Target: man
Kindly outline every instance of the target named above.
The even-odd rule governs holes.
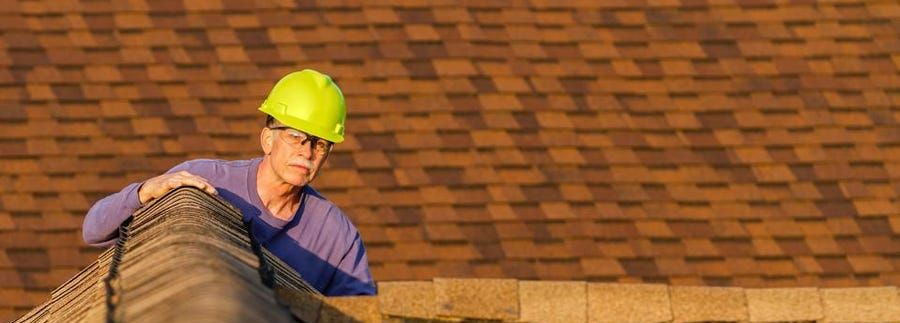
[[[119,225],[142,205],[180,186],[193,186],[221,196],[242,211],[244,222],[251,222],[252,232],[259,242],[297,271],[303,278],[325,295],[371,295],[377,292],[368,267],[366,252],[357,230],[341,210],[308,185],[314,179],[335,143],[342,143],[346,110],[342,93],[330,77],[312,69],[289,74],[278,81],[259,109],[268,115],[265,127],[260,132],[260,143],[265,156],[249,160],[229,161],[206,159],[191,160],[176,166],[164,174],[139,183],[132,183],[119,192],[98,201],[89,211],[83,225],[84,241],[93,246],[107,246],[114,243]]]

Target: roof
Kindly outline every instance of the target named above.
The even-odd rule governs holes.
[[[893,322],[900,318],[900,294],[896,287],[746,289],[735,287],[675,286],[657,284],[619,284],[576,281],[530,281],[511,279],[436,278],[431,281],[381,282],[378,296],[323,297],[290,268],[263,248],[257,253],[239,211],[220,198],[193,188],[180,188],[138,210],[132,220],[120,227],[121,238],[92,264],[53,291],[51,298],[22,317],[16,322],[104,322],[109,318],[116,322],[276,322],[377,322],[395,320],[436,320],[440,321],[485,320],[516,322],[747,322],[824,321]]]
[[[752,288],[897,286],[900,282],[898,188],[900,138],[897,125],[899,49],[896,24],[900,9],[896,1],[787,2],[783,1],[533,1],[324,3],[131,1],[118,3],[68,1],[4,3],[0,16],[0,318],[14,318],[46,300],[49,292],[90,264],[102,251],[83,246],[79,230],[85,213],[98,198],[194,157],[243,158],[259,155],[256,138],[264,118],[255,110],[277,78],[295,69],[313,68],[335,76],[348,100],[347,140],[335,149],[315,186],[350,216],[365,240],[374,277],[378,282],[456,277],[555,280]]]

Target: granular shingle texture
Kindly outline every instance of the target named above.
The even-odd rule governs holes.
[[[378,298],[381,312],[390,315],[402,316],[423,319],[433,319],[436,315],[435,293],[432,281],[424,281],[422,282],[386,282],[378,284]]]
[[[748,320],[748,313],[744,291],[740,288],[736,288],[684,286],[674,286],[669,288],[672,313],[674,322],[743,322]]]
[[[379,309],[379,305],[378,298],[373,296],[347,296],[343,297],[334,297],[326,299],[324,303],[326,305],[320,313],[317,322],[322,323],[364,322],[379,323],[381,322],[382,313]]]
[[[826,322],[895,322],[900,321],[900,298],[896,287],[868,288],[827,288],[821,290],[821,296],[826,317]]]
[[[556,322],[587,322],[587,291],[585,282],[563,281],[520,281],[518,288],[520,312],[519,316],[522,321],[555,323]]]
[[[824,314],[818,288],[812,288],[768,288],[766,289],[746,289],[745,293],[750,322],[782,322],[805,321],[817,321],[823,318]]]
[[[893,0],[799,1],[679,1],[386,2],[64,1],[3,2],[0,9],[0,320],[18,317],[46,300],[52,290],[93,262],[102,251],[83,246],[79,229],[90,204],[131,182],[143,180],[192,157],[245,158],[260,154],[256,137],[264,119],[256,109],[276,79],[297,68],[314,68],[335,76],[348,102],[347,140],[335,148],[314,186],[349,214],[364,238],[376,281],[466,277],[653,283],[745,287],[854,287],[898,285],[900,142],[897,123],[900,98],[900,43],[896,26],[900,5]]]
[[[671,322],[673,318],[669,289],[666,285],[656,284],[626,284],[590,283],[587,287],[587,321],[593,323],[634,322]]]
[[[513,279],[473,279],[435,278],[434,283],[436,312],[439,317],[455,317],[482,320],[513,320],[519,317],[519,307],[518,282]]]

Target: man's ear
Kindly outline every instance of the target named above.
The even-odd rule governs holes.
[[[269,155],[271,153],[274,139],[274,134],[272,130],[266,127],[262,129],[260,136],[260,143],[262,148],[265,155]]]

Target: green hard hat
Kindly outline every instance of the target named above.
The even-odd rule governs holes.
[[[327,75],[311,69],[304,70],[287,74],[276,83],[259,109],[285,125],[335,143],[343,142],[344,127],[346,114],[345,100],[340,89],[334,81]]]

